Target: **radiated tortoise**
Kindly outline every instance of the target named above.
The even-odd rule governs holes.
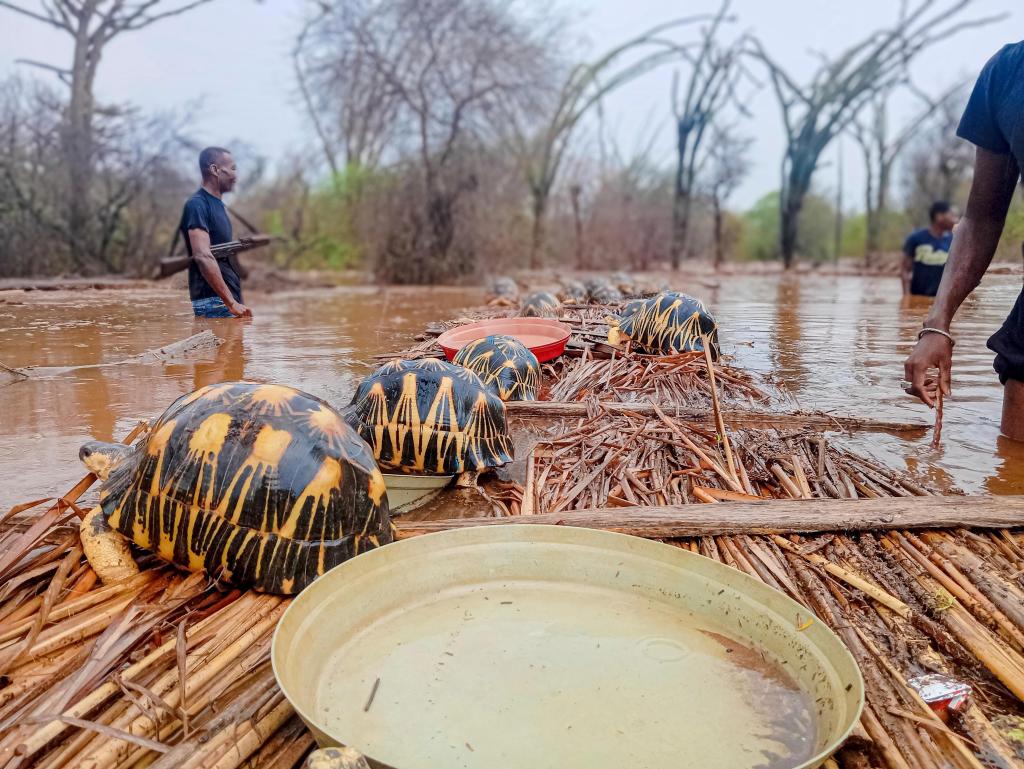
[[[81,460],[104,480],[99,503],[82,521],[83,550],[103,582],[125,579],[138,571],[128,546],[127,539],[186,569],[207,572],[220,580],[266,592],[295,594],[324,572],[360,552],[392,541],[386,486],[369,447],[332,407],[315,397],[282,385],[235,382],[207,386],[175,401],[153,425],[146,437],[132,447],[92,441],[80,449]]]

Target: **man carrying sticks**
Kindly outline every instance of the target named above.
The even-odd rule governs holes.
[[[242,303],[241,280],[227,256],[219,259],[213,255],[210,247],[232,241],[232,227],[222,196],[233,189],[237,178],[236,164],[229,151],[219,147],[207,147],[199,155],[199,165],[202,176],[202,186],[186,201],[179,227],[191,259],[189,265],[189,292],[195,317],[211,318],[251,317],[253,312]]]
[[[930,408],[951,391],[952,349],[955,343],[949,326],[960,305],[979,283],[990,264],[1005,224],[1006,216],[1024,164],[1024,42],[1006,46],[990,60],[981,73],[956,133],[977,146],[973,181],[966,210],[955,235],[936,298],[918,336],[918,342],[905,364],[906,391],[922,399]],[[987,346],[997,354],[993,365],[1005,388],[1001,428],[1006,437],[1024,442],[1024,297],[1022,293],[1000,330],[989,339]],[[938,368],[938,382],[928,376],[928,371]]]

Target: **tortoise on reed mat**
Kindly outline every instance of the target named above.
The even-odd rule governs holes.
[[[393,360],[383,365],[361,382],[346,415],[347,420],[369,444],[379,465],[400,472],[449,475],[483,470],[512,461],[512,443],[507,427],[504,403],[472,371],[445,361],[430,358],[418,360]]]
[[[572,304],[586,304],[588,300],[588,293],[586,288],[580,281],[570,279],[562,282],[562,286],[558,294],[558,298],[564,302]]]
[[[384,480],[366,443],[328,404],[306,393],[281,385],[234,382],[208,386],[178,399],[163,413],[143,440],[131,447],[94,441],[82,446],[79,457],[104,481],[99,504],[82,520],[81,531],[84,553],[103,582],[125,579],[139,571],[128,548],[128,540],[185,569],[205,572],[236,585],[272,593],[295,594],[324,572],[360,552],[392,541],[392,532]]]
[[[513,336],[493,335],[473,341],[461,348],[454,357],[454,362],[476,373],[484,384],[498,394],[502,401],[531,401],[536,400],[541,378],[540,366],[535,355],[520,341]]]
[[[519,289],[517,283],[512,278],[506,277],[498,277],[491,282],[488,289],[488,300],[492,302],[501,303],[511,303],[517,300],[519,295]]]
[[[622,300],[622,295],[620,291],[607,280],[603,278],[598,278],[587,281],[586,286],[589,296],[591,302],[604,305],[617,303]]]
[[[619,327],[622,333],[631,339],[636,347],[642,352],[659,355],[704,350],[703,338],[707,338],[712,357],[717,360],[719,353],[716,321],[702,302],[688,295],[674,292],[664,292],[650,299],[630,313],[625,314]]]
[[[531,317],[554,318],[558,316],[558,311],[561,305],[558,299],[552,293],[545,291],[537,291],[529,295],[523,300],[521,309],[519,314],[523,317]]]
[[[634,278],[627,273],[622,271],[611,274],[610,279],[610,283],[617,288],[625,295],[631,295],[635,293],[637,289],[637,284]]]

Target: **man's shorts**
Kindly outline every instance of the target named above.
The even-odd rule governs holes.
[[[206,318],[232,318],[232,314],[222,300],[218,297],[208,297],[191,301],[195,317]]]
[[[1004,386],[1009,379],[1024,382],[1024,292],[1022,292],[1000,330],[989,338],[987,345],[996,355],[993,366]]]

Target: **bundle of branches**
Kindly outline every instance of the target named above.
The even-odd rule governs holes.
[[[609,358],[591,358],[587,356],[558,361],[546,368],[549,380],[556,380],[547,391],[547,399],[554,401],[581,401],[598,395],[603,400],[627,402],[647,401],[676,406],[710,409],[712,404],[710,375],[703,352],[689,352],[665,356],[643,356],[630,353],[617,354]],[[719,397],[737,402],[765,401],[770,396],[756,385],[750,375],[738,369],[719,365],[715,371]]]
[[[268,657],[273,631],[288,602],[280,597],[221,590],[203,575],[185,575],[150,556],[141,562],[142,572],[126,582],[98,586],[79,544],[74,499],[62,499],[40,515],[39,502],[14,508],[0,523],[0,728],[0,766],[7,767],[213,767],[297,767],[314,742],[276,686]]]
[[[824,435],[801,431],[788,434],[764,429],[720,433],[701,424],[679,420],[657,408],[655,417],[623,411],[607,412],[595,407],[592,416],[580,419],[578,425],[541,440],[533,451],[534,484],[526,489],[537,513],[620,506],[682,504],[728,500],[815,498],[871,498],[932,493],[904,474],[892,472],[829,442]]]
[[[835,630],[853,653],[864,676],[868,701],[859,727],[837,758],[837,764],[847,769],[870,767],[893,769],[971,769],[1020,767],[1024,754],[1013,738],[1012,725],[1019,729],[1024,715],[1024,592],[1021,588],[1024,542],[1020,534],[956,530],[921,533],[905,531],[851,536],[829,534],[807,539],[797,537],[721,536],[675,541],[677,545],[728,564],[792,596]],[[926,673],[939,673],[970,683],[974,693],[962,711],[947,726],[924,701],[909,681]]]

